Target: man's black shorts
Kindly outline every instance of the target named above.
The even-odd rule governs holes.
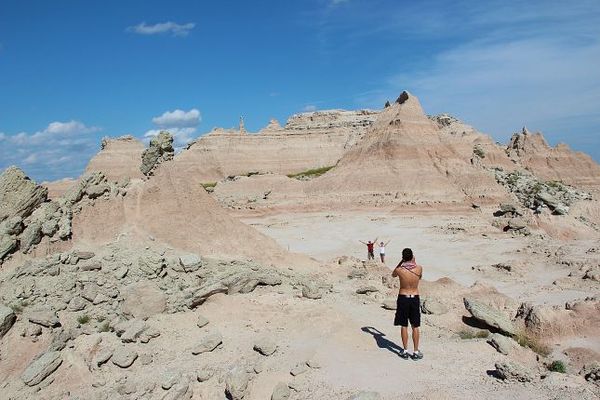
[[[415,328],[420,326],[420,299],[418,295],[415,295],[411,297],[404,295],[399,295],[397,299],[397,307],[394,322],[395,327],[397,325],[407,327],[410,320],[410,325]]]

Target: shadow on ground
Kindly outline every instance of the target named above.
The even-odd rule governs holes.
[[[399,355],[403,353],[403,348],[385,337],[386,335],[377,329],[373,327],[362,327],[361,329],[363,332],[371,334],[375,340],[378,347],[382,349],[386,349],[394,354]]]

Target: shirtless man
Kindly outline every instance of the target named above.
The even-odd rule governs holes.
[[[415,258],[410,248],[405,248],[402,253],[402,260],[392,273],[392,277],[398,277],[400,282],[400,287],[394,323],[395,326],[401,326],[401,334],[403,346],[403,350],[400,356],[406,360],[410,357],[414,360],[419,360],[423,358],[423,353],[419,350],[420,326],[420,303],[418,287],[420,279],[422,278],[422,267],[415,262]],[[408,324],[409,320],[412,328],[412,337],[414,348],[412,356],[406,351],[408,344]]]
[[[359,240],[359,242],[367,246],[368,254],[368,260],[373,260],[374,258],[374,246],[377,240],[377,238],[374,239],[376,240],[366,242],[362,241]]]

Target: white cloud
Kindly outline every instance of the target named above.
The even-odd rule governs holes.
[[[165,130],[172,134],[174,139],[174,146],[176,150],[183,149],[190,141],[194,139],[197,133],[197,128],[201,121],[201,112],[194,108],[188,111],[177,109],[173,111],[165,111],[162,115],[152,118],[152,122],[158,128],[149,130],[144,133],[144,137],[148,139],[157,135],[160,131]]]
[[[51,123],[45,128],[30,134],[26,132],[20,132],[13,135],[1,133],[0,140],[3,144],[0,148],[0,170],[12,165],[16,165],[24,168],[25,173],[37,180],[51,180],[68,176],[78,176],[84,168],[87,161],[97,150],[99,140],[94,134],[102,129],[94,126],[88,126],[78,121],[72,120],[67,122],[56,121]]]
[[[145,21],[137,25],[128,27],[127,30],[129,32],[133,32],[138,34],[147,35],[154,35],[159,34],[170,33],[174,36],[181,36],[179,37],[187,36],[190,32],[195,26],[195,23],[178,24],[171,21],[166,21],[168,22],[159,23],[152,25],[147,25]]]
[[[194,108],[187,112],[179,109],[172,111],[167,111],[160,116],[152,118],[152,122],[159,127],[191,127],[199,125],[201,120],[201,116],[200,111]]]
[[[314,105],[306,105],[303,109],[303,111],[308,112],[312,112],[317,110],[317,107]]]

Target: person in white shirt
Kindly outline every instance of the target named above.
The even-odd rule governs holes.
[[[390,239],[389,241],[384,244],[384,242],[380,242],[379,246],[379,250],[380,258],[382,263],[385,263],[385,248],[389,243],[392,240]]]

